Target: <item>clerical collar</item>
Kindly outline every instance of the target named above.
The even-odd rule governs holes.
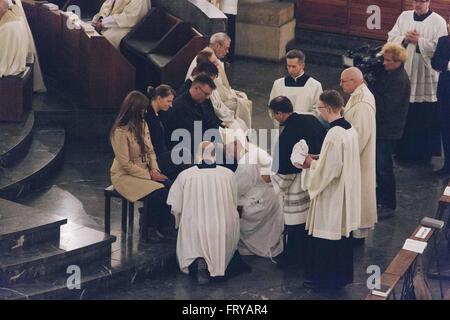
[[[217,166],[215,162],[206,161],[202,160],[201,163],[198,163],[197,166],[199,169],[207,169],[216,168],[216,166]]]
[[[414,21],[418,21],[421,22],[423,21],[432,14],[432,12],[430,9],[426,14],[420,15],[418,15],[414,10]]]
[[[295,78],[295,79],[289,75],[285,77],[285,86],[288,87],[304,87],[306,83],[310,77],[304,73],[303,74]]]
[[[338,126],[343,128],[347,130],[351,128],[352,127],[350,123],[342,117],[340,118],[335,120],[329,123],[330,127],[330,129],[336,126]]]

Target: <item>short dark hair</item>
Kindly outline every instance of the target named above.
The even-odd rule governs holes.
[[[344,100],[339,92],[335,90],[326,90],[320,95],[319,99],[325,104],[330,107],[335,111],[338,111],[343,108],[344,104]]]
[[[291,49],[293,50],[288,51],[286,55],[286,58],[289,59],[298,59],[299,61],[304,63],[306,58],[304,53],[300,50],[296,49]]]
[[[293,107],[292,103],[287,97],[283,96],[278,96],[270,101],[269,105],[269,109],[270,109],[276,112],[288,113],[292,113],[293,111]]]
[[[171,95],[174,96],[175,96],[176,93],[175,92],[169,85],[162,84],[155,88],[151,86],[147,87],[147,97],[152,100],[159,96],[159,97],[164,98],[165,98]]]
[[[206,61],[210,61],[211,55],[212,57],[213,52],[210,48],[209,50],[203,50],[198,53],[196,57],[196,61],[198,65],[199,64]]]
[[[192,72],[192,76],[196,77],[195,76],[201,73],[204,73],[211,77],[217,77],[219,73],[217,66],[215,66],[212,62],[208,61],[204,61],[196,66]]]
[[[194,79],[191,86],[193,86],[197,84],[207,85],[213,90],[217,89],[216,88],[216,86],[214,82],[209,75],[208,75],[204,73],[199,73]]]

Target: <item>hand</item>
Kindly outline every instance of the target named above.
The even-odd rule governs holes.
[[[97,21],[99,22],[93,22],[92,25],[97,32],[100,33],[101,33],[103,29],[104,29],[101,21]]]
[[[304,170],[305,169],[309,169],[311,166],[312,161],[314,160],[311,155],[307,155],[307,157],[306,157],[304,162],[302,166]]]
[[[168,179],[168,177],[161,173],[157,170],[155,169],[151,169],[150,174],[151,180],[159,182],[162,182]]]
[[[242,92],[238,91],[236,91],[236,95],[240,98],[243,98],[241,99],[245,98],[244,94]]]

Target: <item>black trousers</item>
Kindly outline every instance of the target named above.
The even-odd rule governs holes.
[[[377,203],[384,205],[392,209],[396,209],[396,183],[393,168],[393,155],[397,141],[388,139],[377,139],[376,144],[376,166],[377,198]]]
[[[396,155],[399,160],[407,162],[415,162],[426,163],[430,161],[432,156],[441,156],[440,131],[438,109],[437,103],[427,102],[421,103],[410,103],[408,114],[403,135],[397,146]]]
[[[284,250],[283,255],[290,261],[294,263],[299,266],[304,266],[305,257],[306,251],[307,235],[307,231],[305,229],[305,224],[300,224],[298,225],[285,225],[286,235],[287,233],[287,239]]]
[[[164,188],[159,189],[154,191],[148,195],[144,199],[144,209],[142,213],[146,215],[147,221],[147,227],[154,227],[160,230],[165,226],[169,226],[172,222],[170,210],[170,206],[166,204],[169,190],[172,184],[171,180],[167,180],[163,182]],[[141,224],[144,218],[141,216]]]

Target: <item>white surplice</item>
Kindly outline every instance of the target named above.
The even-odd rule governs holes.
[[[434,12],[423,21],[414,21],[414,10],[409,10],[402,13],[398,18],[393,28],[388,34],[388,41],[397,43],[401,45],[407,32],[415,30],[421,34],[418,43],[420,53],[416,52],[417,45],[409,43],[407,47],[407,60],[405,64],[405,68],[411,81],[411,90],[410,103],[434,102],[438,100],[436,95],[439,73],[432,68],[431,63],[431,59],[434,53],[439,37],[447,35],[447,25],[445,20],[441,16]]]
[[[0,21],[0,43],[2,48],[0,50],[0,78],[7,76],[14,76],[20,74],[25,70],[26,66],[28,51],[28,37],[21,17],[11,11],[7,11]]]
[[[237,210],[237,188],[235,174],[230,170],[220,166],[213,168],[201,168],[194,166],[180,173],[170,189],[167,202],[172,208],[172,213],[175,217],[178,233],[176,253],[181,272],[188,273],[188,266],[198,258],[203,257],[208,265],[208,269],[211,276],[223,276],[227,267],[237,248],[240,233],[239,216]]]
[[[360,160],[359,156],[358,135],[354,128],[346,129],[336,125],[330,129],[325,138],[318,160],[313,160],[310,168],[302,171],[302,187],[308,190],[311,201],[306,223],[308,234],[314,237],[331,240],[340,240],[342,236],[349,237],[350,232],[357,230],[360,224],[361,196]]]

